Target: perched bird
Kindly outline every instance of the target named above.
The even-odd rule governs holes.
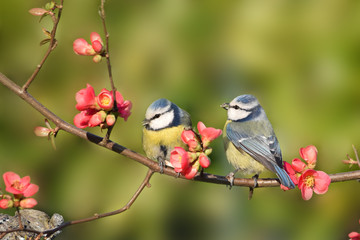
[[[184,129],[188,130],[192,128],[190,116],[188,113],[170,101],[162,98],[155,101],[150,105],[146,111],[143,123],[143,148],[148,158],[158,161],[162,172],[165,165],[172,165],[169,163],[170,153],[175,146],[187,148],[186,144],[181,139],[181,135]]]
[[[257,184],[257,179],[260,173],[267,169],[275,173],[278,177],[283,185],[289,188],[295,188],[294,184],[283,168],[282,156],[279,144],[274,132],[271,124],[266,115],[264,110],[254,96],[250,95],[242,95],[235,98],[229,103],[225,103],[221,105],[227,112],[228,119],[225,124],[223,134],[225,151],[228,161],[235,167],[235,171],[229,174],[230,187],[233,185],[234,175],[239,169],[244,175],[255,174],[253,178],[255,181],[254,188]]]

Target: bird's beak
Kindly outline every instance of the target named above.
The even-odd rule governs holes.
[[[147,126],[148,125],[150,121],[148,119],[144,119],[142,122],[143,127],[144,126]]]
[[[219,106],[223,108],[226,110],[230,109],[229,108],[229,103],[224,103]]]

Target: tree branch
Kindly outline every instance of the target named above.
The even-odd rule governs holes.
[[[102,137],[96,135],[78,128],[71,124],[63,120],[48,109],[39,102],[31,95],[27,92],[22,91],[21,87],[20,87],[0,72],[0,82],[12,91],[39,112],[45,117],[50,120],[60,129],[103,147],[134,160],[144,165],[154,172],[160,172],[160,168],[157,162],[152,160],[123,146],[112,141],[108,141],[104,142]],[[227,185],[230,185],[226,177],[205,173],[201,174],[197,174],[193,181],[197,181]],[[360,179],[360,171],[355,171],[351,172],[329,174],[332,182],[339,182]],[[257,179],[258,187],[276,187],[280,185],[278,179],[274,178]],[[233,185],[237,186],[252,187],[254,184],[254,180],[245,178],[236,178]],[[164,168],[164,174],[170,176],[176,177],[179,175],[171,168]],[[182,175],[178,178],[184,178]]]

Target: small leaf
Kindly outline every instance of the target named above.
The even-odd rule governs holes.
[[[52,40],[48,38],[46,39],[45,39],[40,42],[40,46],[45,45],[47,43],[51,41]]]
[[[51,38],[51,33],[47,30],[44,28],[42,28],[43,33],[48,37]]]
[[[33,8],[29,10],[29,13],[35,16],[43,16],[43,15],[48,13],[49,12],[45,9],[41,8]]]
[[[50,134],[50,139],[53,149],[56,150],[55,138],[53,134]]]
[[[53,1],[47,3],[46,2],[45,9],[49,10],[53,10],[55,6],[55,2]]]

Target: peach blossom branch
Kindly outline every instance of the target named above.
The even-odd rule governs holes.
[[[63,5],[63,0],[61,0],[60,3],[60,5],[56,5],[57,9],[58,7],[58,12],[57,17],[54,17],[52,14],[52,18],[54,23],[53,28],[51,32],[49,46],[43,58],[39,64],[37,65],[35,70],[25,84],[23,85],[22,90],[23,91],[27,91],[28,88],[39,72],[50,54],[56,47],[57,45],[57,41],[55,37],[59,21],[61,16]]]

